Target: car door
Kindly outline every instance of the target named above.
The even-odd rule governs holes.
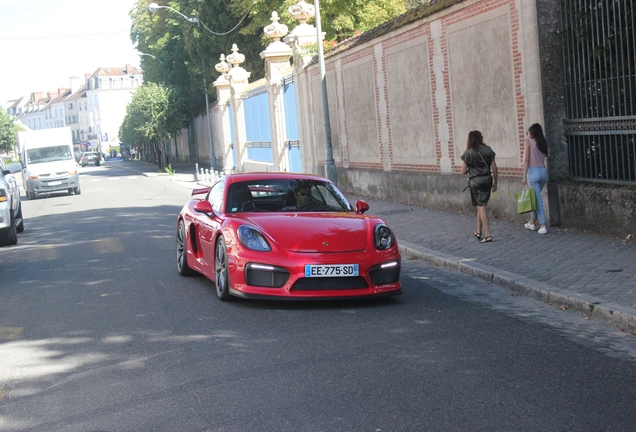
[[[215,244],[216,234],[220,227],[221,220],[220,215],[222,210],[221,206],[225,185],[223,181],[218,181],[212,188],[205,199],[209,201],[214,211],[214,215],[200,214],[197,215],[198,229],[198,240],[201,248],[200,261],[209,273],[214,274],[215,264]]]
[[[20,194],[19,186],[15,177],[10,173],[6,175],[2,173],[9,172],[9,168],[5,165],[4,161],[0,160],[0,174],[3,178],[8,187],[8,192],[11,197],[11,205],[15,215],[18,210],[18,206],[19,202]]]

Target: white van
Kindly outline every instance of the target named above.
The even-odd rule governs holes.
[[[73,155],[72,138],[71,129],[68,127],[18,132],[18,140],[20,151],[20,159],[23,169],[23,184],[28,199],[34,199],[37,194],[56,192],[67,190],[71,194],[79,195],[81,191],[77,165]]]

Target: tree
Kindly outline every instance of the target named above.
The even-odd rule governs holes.
[[[0,152],[7,153],[15,150],[17,146],[17,133],[24,129],[21,125],[15,123],[14,119],[3,109],[0,109]]]
[[[271,12],[275,10],[280,14],[281,20],[291,30],[299,23],[288,14],[288,7],[297,4],[299,0],[229,0],[186,0],[168,0],[160,3],[175,10],[162,8],[153,14],[147,7],[148,0],[136,0],[130,15],[132,20],[131,38],[139,51],[149,55],[141,56],[141,64],[144,71],[144,81],[159,84],[170,91],[170,102],[186,127],[193,117],[205,110],[205,89],[213,102],[217,98],[212,84],[218,75],[214,68],[221,54],[229,55],[233,43],[247,59],[242,66],[250,72],[252,81],[262,78],[265,74],[263,62],[259,54],[271,41],[264,35],[263,28],[271,23]],[[404,12],[410,7],[429,2],[426,0],[322,0],[321,5],[321,22],[328,41],[339,41],[376,26]],[[200,24],[188,21],[185,17],[199,18]],[[203,88],[204,78],[208,88]]]
[[[410,8],[429,3],[428,0],[321,0],[320,4],[321,24],[322,29],[326,34],[326,40],[339,42],[356,34],[373,28],[405,12]],[[236,17],[242,16],[249,8],[249,22],[241,28],[240,33],[245,34],[257,35],[263,37],[263,28],[271,23],[270,16],[272,11],[277,11],[280,17],[280,22],[287,25],[291,29],[299,23],[288,14],[288,8],[298,3],[298,0],[230,0],[229,7]],[[265,38],[264,43],[269,43]],[[306,2],[312,4],[311,0]]]
[[[131,39],[136,44],[139,51],[149,55],[141,56],[141,63],[144,74],[144,81],[160,84],[164,87],[171,89],[172,102],[182,108],[181,118],[187,119],[184,127],[188,125],[190,119],[203,110],[205,106],[205,100],[202,86],[203,78],[195,75],[193,69],[189,67],[192,62],[191,57],[186,50],[181,26],[193,26],[178,15],[171,16],[165,15],[163,10],[153,14],[148,9],[145,0],[138,0],[131,12],[132,23],[131,32]]]
[[[238,20],[228,11],[224,2],[208,0],[192,0],[170,1],[164,4],[189,17],[199,17],[202,26],[188,21],[174,11],[161,9],[154,14],[147,9],[147,0],[138,0],[130,14],[132,19],[131,38],[138,50],[151,56],[142,56],[141,62],[144,73],[144,80],[163,84],[173,89],[172,95],[176,99],[182,99],[182,104],[192,118],[205,109],[204,77],[203,68],[205,64],[205,80],[207,84],[207,91],[213,101],[216,96],[212,83],[218,75],[214,68],[222,53],[229,54],[232,44],[236,43],[241,51],[246,54],[247,60],[244,66],[252,73],[252,78],[257,79],[264,76],[264,65],[258,54],[263,50],[259,37],[240,34],[237,30],[221,36],[210,32],[224,33],[236,26]]]
[[[124,142],[131,144],[138,144],[155,142],[162,138],[174,136],[181,128],[180,122],[173,119],[174,111],[170,103],[170,91],[161,85],[145,81],[142,86],[137,89],[126,109],[126,113],[119,132]]]

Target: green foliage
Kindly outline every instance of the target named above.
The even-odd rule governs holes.
[[[0,109],[0,152],[10,152],[17,148],[17,133],[24,129],[24,128],[14,122],[14,120],[4,109]]]
[[[175,112],[176,108],[171,102],[171,91],[161,85],[149,82],[145,82],[134,94],[126,109],[126,114],[120,128],[119,135],[126,144],[137,144],[155,142],[159,139],[174,136],[183,125],[175,118],[179,114]]]
[[[165,169],[166,173],[169,175],[173,175],[177,172],[176,171],[172,166],[173,165],[169,164],[168,165]]]
[[[230,54],[232,45],[236,43],[241,53],[246,54],[246,61],[242,66],[252,73],[251,79],[255,80],[264,76],[264,65],[259,55],[263,48],[259,36],[239,34],[238,29],[227,35],[215,35],[206,29],[223,34],[237,25],[239,19],[231,15],[224,2],[216,0],[175,0],[162,3],[189,17],[198,17],[203,25],[199,25],[195,22],[190,22],[173,10],[159,9],[155,14],[149,11],[146,0],[137,0],[131,14],[132,19],[131,38],[139,51],[150,55],[141,57],[141,64],[144,71],[144,81],[159,83],[173,89],[174,101],[179,103],[186,116],[190,118],[205,110],[204,78],[210,99],[215,101],[216,93],[212,84],[218,75],[214,67],[218,62],[221,54]]]
[[[246,58],[242,66],[251,73],[250,81],[254,81],[265,76],[264,64],[259,54],[271,41],[264,35],[263,28],[271,24],[271,12],[278,11],[280,22],[287,25],[290,31],[299,23],[288,14],[288,7],[298,4],[298,0],[168,0],[157,3],[175,10],[162,8],[153,14],[147,7],[149,0],[136,0],[130,15],[132,20],[131,39],[139,51],[148,55],[141,56],[141,65],[144,71],[144,81],[158,84],[170,90],[170,102],[179,123],[186,127],[191,118],[205,110],[205,89],[211,101],[215,101],[216,93],[212,84],[218,76],[215,67],[221,54],[230,55],[233,43]],[[404,12],[409,8],[424,3],[429,0],[324,0],[320,1],[322,30],[326,32],[327,46],[374,27]],[[189,21],[183,16],[191,18],[198,17],[201,24]]]
[[[356,34],[373,28],[405,12],[410,8],[428,3],[428,0],[320,0],[321,26],[327,41],[341,41]],[[262,37],[264,46],[270,42],[263,37],[263,28],[271,23],[270,17],[272,11],[277,11],[280,18],[279,22],[287,25],[290,31],[299,23],[288,14],[288,8],[298,3],[298,0],[230,0],[229,7],[235,17],[242,16],[254,2],[249,14],[250,20],[246,25],[241,27],[240,33]],[[309,4],[314,3],[310,0]]]

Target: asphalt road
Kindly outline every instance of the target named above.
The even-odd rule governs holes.
[[[373,301],[291,303],[244,301],[221,303],[215,296],[212,283],[203,277],[183,278],[176,271],[174,241],[176,216],[193,186],[167,177],[148,178],[106,166],[82,169],[82,196],[53,195],[23,202],[26,227],[16,247],[0,248],[0,431],[402,431],[633,431],[636,424],[636,347],[632,339],[611,328],[463,276],[410,260],[403,263],[404,296]]]

